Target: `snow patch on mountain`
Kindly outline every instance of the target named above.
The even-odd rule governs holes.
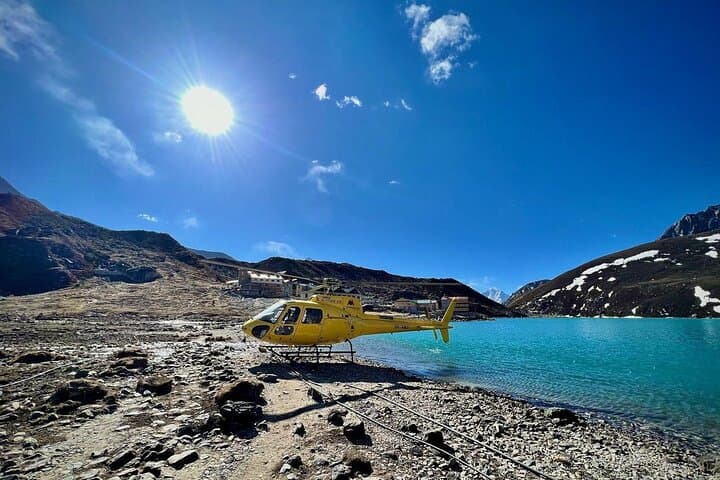
[[[695,286],[694,291],[694,296],[700,300],[700,306],[705,307],[711,304],[720,304],[720,299],[711,297],[709,291],[705,290],[699,286]],[[715,312],[720,313],[720,306],[716,306],[712,308]]]
[[[720,233],[715,234],[703,237],[696,237],[697,240],[702,241],[709,244],[718,243],[720,243]]]

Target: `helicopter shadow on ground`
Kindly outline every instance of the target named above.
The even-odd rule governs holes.
[[[287,362],[271,361],[249,368],[249,372],[256,375],[266,373],[274,374],[281,379],[297,379],[295,372],[302,374],[306,378],[318,383],[352,382],[379,383],[390,383],[398,386],[397,388],[413,389],[418,388],[401,383],[416,380],[418,378],[409,376],[399,370],[393,368],[376,366],[347,362],[327,362],[323,363],[305,362]]]
[[[316,363],[288,363],[268,362],[249,368],[249,372],[257,375],[262,374],[274,374],[280,379],[290,380],[298,378],[296,372],[301,374],[305,378],[319,385],[352,382],[374,382],[386,384],[375,388],[368,388],[369,392],[359,392],[355,394],[345,394],[337,399],[341,401],[354,401],[369,398],[375,393],[380,393],[398,389],[416,389],[417,387],[406,385],[400,382],[408,381],[408,377],[401,372],[391,368],[370,366],[360,364],[337,362],[314,364]],[[284,413],[266,415],[266,421],[271,422],[286,420],[310,411],[322,409],[335,403],[333,399],[321,397],[320,393],[308,386],[308,396],[309,404]],[[353,443],[360,445],[372,445],[369,437],[360,438],[354,439]]]

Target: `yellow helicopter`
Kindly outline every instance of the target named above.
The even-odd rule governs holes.
[[[261,312],[243,324],[242,329],[246,335],[273,344],[295,347],[313,347],[317,355],[318,347],[349,342],[351,351],[335,353],[353,353],[351,339],[364,335],[419,331],[432,331],[437,336],[438,330],[444,342],[449,343],[449,324],[455,309],[455,298],[451,300],[441,319],[437,320],[427,316],[418,318],[405,315],[398,315],[364,311],[359,295],[315,294],[307,300],[281,300]]]

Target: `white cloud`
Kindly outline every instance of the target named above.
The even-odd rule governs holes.
[[[141,219],[152,223],[156,223],[158,222],[158,218],[152,215],[145,213],[141,213],[136,216]]]
[[[69,108],[72,116],[79,128],[87,146],[102,158],[111,163],[120,174],[128,172],[151,177],[154,173],[153,168],[138,157],[133,144],[121,130],[108,118],[98,114],[93,102],[77,94],[70,88],[54,77],[46,77],[40,80],[40,87],[52,97]]]
[[[182,221],[184,228],[198,228],[199,224],[198,220],[196,216],[189,216],[185,218]]]
[[[297,257],[297,253],[293,247],[287,243],[270,240],[268,241],[256,243],[253,247],[255,250],[263,252],[271,255],[285,257]]]
[[[153,139],[158,143],[166,143],[175,144],[182,143],[183,139],[182,135],[178,132],[174,131],[166,131],[162,132],[157,132],[153,134]]]
[[[413,35],[415,35],[420,26],[427,22],[431,10],[430,6],[423,4],[416,4],[414,3],[407,6],[404,12],[407,19],[413,22],[412,28],[413,30]]]
[[[455,66],[453,57],[449,57],[438,61],[434,61],[430,63],[429,69],[429,73],[431,78],[434,83],[438,84],[445,80],[449,79],[451,77],[452,71]]]
[[[351,105],[354,107],[362,107],[362,101],[356,96],[346,96],[341,100],[336,102],[336,106],[341,109],[346,106]]]
[[[405,100],[401,98],[400,101],[401,105],[404,109],[408,111],[412,111],[413,109]]]
[[[153,175],[153,168],[139,158],[132,143],[120,129],[108,118],[99,114],[95,105],[91,100],[75,92],[68,82],[71,72],[57,52],[53,29],[41,18],[30,4],[21,1],[7,0],[0,3],[0,51],[14,60],[20,61],[24,52],[28,52],[42,67],[44,73],[39,78],[40,87],[49,95],[67,107],[80,130],[88,147],[110,163],[120,172],[129,172],[147,176]]]
[[[468,16],[463,13],[447,13],[432,21],[429,21],[429,6],[427,10],[419,8],[427,6],[413,4],[405,9],[405,17],[413,22],[412,33],[413,38],[418,38],[417,31],[422,24],[422,29],[419,36],[419,42],[422,52],[428,60],[428,72],[432,81],[436,84],[441,83],[451,77],[453,71],[457,65],[457,57],[464,51],[468,49],[477,37],[474,33]]]
[[[329,100],[330,99],[330,95],[328,94],[328,90],[327,85],[323,83],[313,90],[313,94],[316,96],[319,101]]]
[[[483,276],[482,277],[473,279],[469,279],[461,282],[466,284],[472,288],[478,291],[485,290],[493,286],[496,280],[493,276]]]
[[[420,43],[423,53],[433,58],[445,55],[448,50],[463,51],[470,47],[471,43],[476,37],[473,33],[468,16],[462,13],[456,14],[447,14],[427,24],[423,29]]]
[[[297,75],[294,73],[289,73],[288,78],[292,80],[293,80],[297,78]]]
[[[386,108],[390,107],[390,103],[389,100],[385,100],[383,103],[383,104]]]
[[[401,183],[397,180],[393,179],[388,182],[389,185],[398,185]]]
[[[322,165],[316,160],[315,160],[303,179],[304,180],[314,181],[319,192],[327,193],[328,192],[325,181],[327,176],[336,175],[342,172],[344,167],[342,163],[334,160],[329,165]]]
[[[52,29],[43,19],[39,17],[33,7],[28,3],[12,0],[0,2],[0,50],[15,60],[21,60],[20,50],[27,49],[38,60],[60,63],[54,43]]]

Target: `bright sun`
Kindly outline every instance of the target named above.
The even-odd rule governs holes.
[[[215,136],[226,133],[233,124],[234,112],[231,104],[221,93],[216,90],[203,86],[195,86],[186,91],[183,95],[180,102],[184,114],[193,129],[210,136]]]

